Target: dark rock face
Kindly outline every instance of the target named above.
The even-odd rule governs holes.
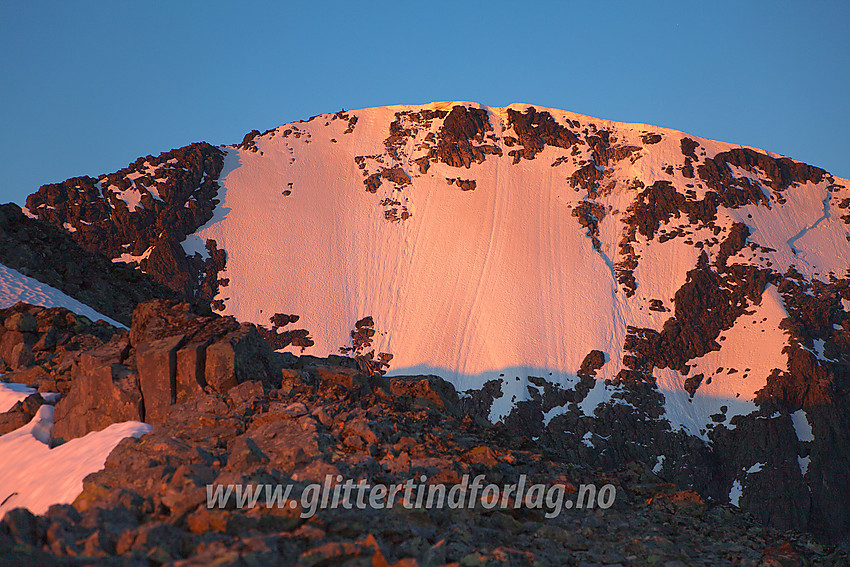
[[[187,258],[179,243],[209,220],[217,203],[218,178],[223,166],[223,151],[205,143],[197,143],[152,157],[141,158],[126,168],[99,178],[83,177],[73,178],[61,183],[45,185],[27,199],[27,209],[41,220],[58,227],[72,227],[71,236],[86,250],[101,252],[113,260],[127,254],[135,258],[130,263],[187,299],[210,302],[219,283],[207,265],[219,260],[204,261],[199,256]],[[251,145],[254,137],[249,133],[244,144]]]
[[[601,245],[599,238],[599,223],[604,217],[607,211],[604,206],[594,202],[588,201],[582,201],[579,205],[574,208],[572,212],[572,216],[576,217],[581,225],[587,229],[587,236],[591,238],[594,248],[599,252]]]
[[[730,328],[748,305],[746,291],[743,285],[733,291],[723,287],[724,278],[705,264],[689,272],[687,282],[676,292],[674,316],[665,323],[661,333],[646,329],[632,329],[625,342],[626,348],[636,354],[636,358],[624,362],[634,370],[645,370],[650,374],[653,367],[677,369],[685,372],[685,362],[720,348],[716,340],[722,330]],[[768,280],[766,272],[754,271],[743,283],[752,288],[756,300],[760,300],[761,293]]]
[[[257,329],[261,336],[271,345],[274,350],[279,350],[291,345],[301,347],[302,352],[308,347],[313,346],[314,342],[309,335],[309,331],[305,329],[284,329],[286,326],[299,320],[300,316],[293,314],[290,315],[278,313],[270,317],[271,328],[263,326],[258,326]]]
[[[400,186],[408,185],[411,181],[409,176],[404,171],[402,168],[397,166],[392,168],[384,169],[381,174],[383,178]]]
[[[487,111],[482,109],[470,108],[458,105],[446,116],[438,136],[439,140],[432,156],[438,161],[454,167],[464,167],[469,168],[473,162],[483,162],[487,154],[501,155],[501,150],[496,145],[483,143],[486,133],[492,130]]]
[[[464,180],[458,177],[459,178],[447,178],[448,185],[456,185],[463,191],[471,191],[475,190],[476,186],[476,180]]]
[[[569,182],[572,187],[582,189],[587,193],[589,197],[594,198],[598,193],[599,185],[604,177],[603,171],[598,168],[595,163],[589,162],[574,171],[569,178]]]
[[[726,152],[722,152],[711,158],[707,158],[697,169],[699,177],[720,196],[720,200],[725,206],[734,207],[752,203],[766,202],[767,198],[759,187],[745,178],[738,178],[733,175],[729,165],[739,167],[748,171],[765,175],[768,186],[779,193],[795,183],[820,182],[827,173],[822,169],[786,158],[773,158],[763,153],[747,148],[736,148]]]
[[[695,161],[699,160],[695,152],[696,148],[700,146],[698,142],[690,138],[685,137],[680,140],[680,144],[682,153],[685,157]]]
[[[410,184],[411,180],[405,171],[399,165],[392,168],[382,168],[380,172],[371,175],[367,177],[363,181],[367,191],[375,194],[382,183],[382,179],[392,182],[398,187],[402,187],[406,185]]]
[[[614,144],[615,140],[610,131],[603,129],[598,129],[591,135],[585,135],[585,142],[591,147],[591,158],[595,164],[605,167],[630,157],[643,148],[636,146]]]
[[[544,149],[546,145],[554,146],[567,149],[578,142],[578,138],[570,129],[558,124],[548,112],[538,112],[534,107],[530,107],[523,113],[508,109],[508,123],[517,135],[516,142],[523,149],[511,150],[508,154],[514,157],[514,163],[518,163],[522,159],[534,159],[535,155]]]
[[[589,352],[583,361],[579,369],[578,374],[582,376],[590,376],[592,377],[596,375],[596,371],[602,368],[606,360],[605,354],[602,351],[594,350]]]
[[[670,182],[661,180],[648,187],[639,194],[632,208],[632,215],[628,223],[635,227],[638,232],[649,239],[653,238],[660,225],[669,222],[672,217],[679,217],[683,212],[692,223],[708,223],[716,219],[717,202],[713,193],[708,193],[704,199],[699,201],[691,200],[677,191]]]
[[[26,217],[15,204],[0,205],[0,263],[56,288],[117,321],[129,326],[133,310],[138,303],[156,298],[175,298],[175,293],[165,286],[158,283],[150,276],[121,263],[114,263],[101,253],[85,249],[67,232],[48,223]]]

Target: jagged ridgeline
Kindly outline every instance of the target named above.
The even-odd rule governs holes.
[[[265,326],[264,336],[277,347],[322,356],[353,348],[355,324],[371,316],[370,350],[389,355],[389,375],[437,374],[465,391],[482,415],[546,447],[562,459],[609,467],[640,460],[662,477],[719,501],[732,503],[779,527],[803,527],[833,538],[850,531],[850,278],[850,185],[821,169],[761,150],[712,141],[653,126],[617,123],[526,104],[497,109],[462,102],[338,112],[248,135],[239,146],[215,147],[202,143],[139,160],[117,173],[44,186],[27,200],[25,213],[65,231],[81,246],[137,268],[177,294],[240,320]]]

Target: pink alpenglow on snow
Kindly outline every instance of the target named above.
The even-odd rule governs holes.
[[[114,424],[101,431],[94,432],[51,449],[48,444],[52,438],[53,420],[53,406],[43,405],[29,424],[0,437],[0,518],[11,509],[24,507],[36,514],[44,514],[52,504],[71,503],[82,492],[83,480],[86,476],[103,468],[107,457],[119,442],[128,436],[139,437],[153,429],[150,425],[138,422],[127,422]]]

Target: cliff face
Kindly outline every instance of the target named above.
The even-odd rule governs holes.
[[[733,503],[776,527],[809,529],[831,539],[850,531],[850,272],[850,185],[820,169],[760,150],[711,141],[652,126],[615,123],[566,112],[523,105],[495,109],[468,103],[440,103],[421,107],[387,107],[324,115],[262,133],[253,130],[238,146],[215,148],[204,143],[141,159],[118,173],[45,186],[28,199],[25,213],[64,230],[83,247],[134,266],[182,296],[254,325],[275,347],[324,357],[345,350],[395,375],[438,374],[466,393],[467,411],[499,424],[565,461],[612,468],[637,460],[664,478],[716,501]]]

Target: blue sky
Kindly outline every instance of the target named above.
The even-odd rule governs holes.
[[[850,3],[692,2],[327,2],[283,3],[159,2],[0,2],[0,201],[21,203],[42,184],[114,171],[141,157],[202,140],[215,144],[236,143],[251,129],[263,130],[322,113],[374,106],[423,103],[439,100],[470,100],[493,106],[526,102],[613,120],[661,125],[705,137],[764,148],[822,167],[841,177],[850,177]]]

